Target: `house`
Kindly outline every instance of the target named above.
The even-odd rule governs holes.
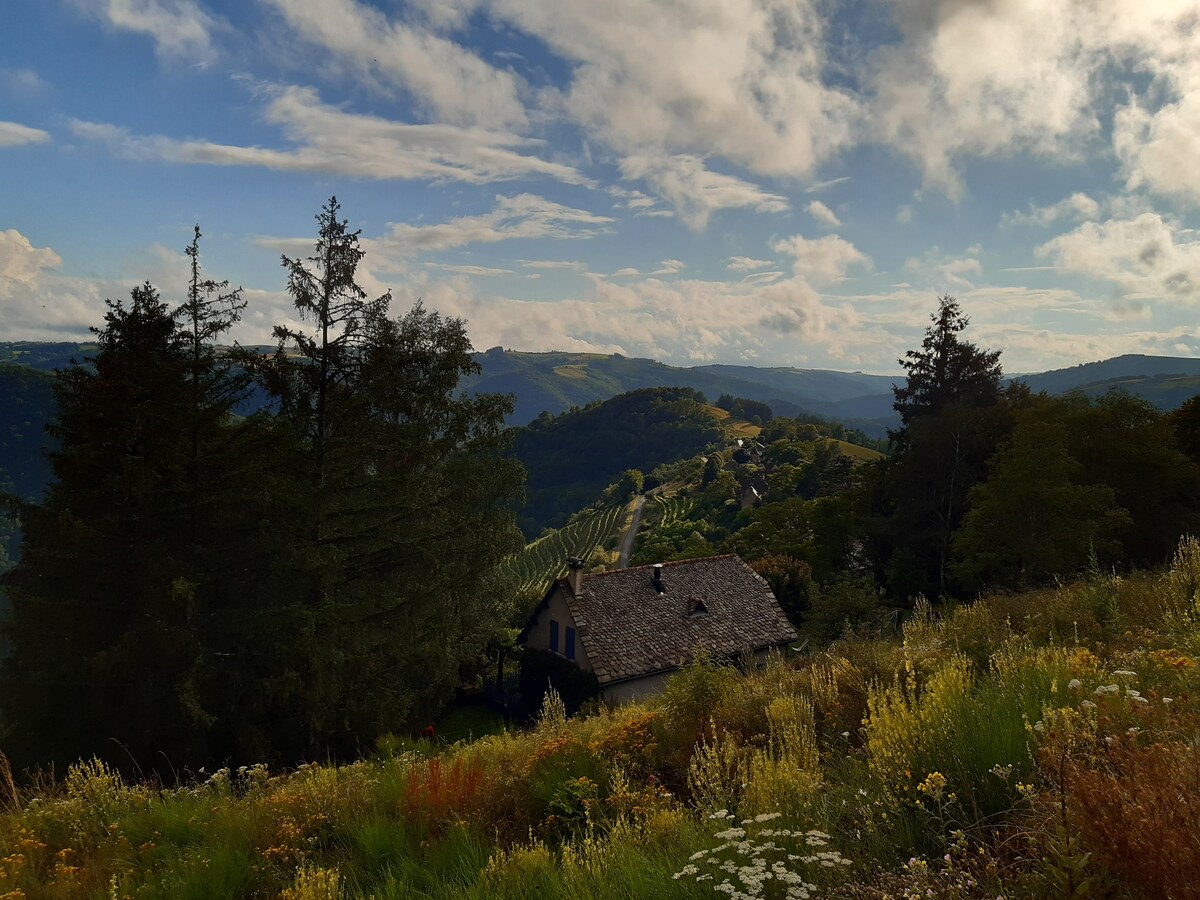
[[[686,664],[700,648],[719,658],[751,654],[762,663],[770,651],[783,648],[798,637],[765,581],[735,554],[585,574],[580,560],[571,558],[567,575],[554,581],[517,640],[525,646],[555,652],[597,678],[603,700],[616,705],[660,692],[670,674]]]

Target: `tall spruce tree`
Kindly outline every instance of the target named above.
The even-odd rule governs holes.
[[[521,466],[502,455],[508,439],[502,425],[512,400],[494,395],[465,396],[457,389],[460,377],[478,372],[463,322],[416,307],[399,319],[390,318],[388,293],[371,301],[355,279],[361,252],[357,234],[340,218],[336,198],[319,213],[316,252],[306,260],[283,259],[296,309],[309,329],[276,328],[279,346],[274,355],[250,363],[262,386],[276,398],[286,439],[281,441],[278,501],[290,510],[287,547],[275,555],[288,596],[280,600],[294,637],[275,664],[275,685],[287,687],[268,704],[276,723],[274,739],[280,752],[350,751],[427,711],[451,694],[460,663],[476,653],[505,615],[496,607],[504,597],[493,579],[498,562],[522,543],[508,505],[521,494]]]
[[[59,417],[50,429],[60,448],[51,455],[55,481],[42,504],[24,503],[20,511],[25,540],[21,560],[5,579],[13,610],[6,632],[12,649],[4,667],[0,701],[9,730],[5,745],[22,764],[62,763],[95,753],[126,762],[131,758],[152,766],[162,752],[170,761],[192,758],[209,719],[198,703],[198,652],[189,591],[178,589],[177,580],[188,575],[188,527],[184,516],[189,450],[189,357],[171,311],[148,283],[133,290],[130,304],[110,301],[94,358],[59,372],[55,386]]]
[[[901,418],[902,428],[891,435],[902,448],[907,442],[907,429],[916,418],[937,413],[949,404],[956,403],[969,407],[989,406],[998,399],[1002,374],[999,362],[1000,351],[982,350],[960,336],[970,322],[953,296],[938,297],[938,310],[930,316],[931,324],[926,331],[920,350],[910,350],[898,361],[906,373],[906,383],[892,387],[895,399],[894,407]]]
[[[1000,385],[999,351],[982,350],[960,336],[969,323],[954,297],[942,296],[919,349],[909,351],[899,361],[908,376],[905,385],[894,387],[895,407],[901,418],[901,428],[889,434],[895,451],[882,473],[871,542],[877,556],[878,575],[898,597],[950,593],[951,538],[965,514],[969,490],[984,478],[987,459],[1011,429],[1011,415]]]

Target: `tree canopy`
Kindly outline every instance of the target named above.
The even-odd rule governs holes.
[[[232,760],[289,762],[328,753],[354,753],[385,731],[402,729],[452,697],[460,664],[476,655],[509,616],[496,565],[522,543],[510,507],[521,497],[521,464],[506,456],[508,397],[460,394],[459,378],[477,372],[463,322],[417,306],[396,319],[390,316],[388,295],[369,301],[355,279],[362,252],[332,198],[318,216],[316,251],[308,260],[283,259],[297,312],[306,327],[280,326],[275,354],[223,353],[215,345],[243,308],[239,294],[199,272],[199,229],[187,250],[193,266],[184,304],[173,312],[149,283],[134,289],[130,302],[110,301],[95,356],[57,373],[54,482],[44,502],[19,504],[25,552],[4,580],[13,605],[4,633],[12,648],[0,674],[3,746],[18,764],[64,763],[92,754],[146,771]],[[250,375],[270,395],[272,411],[241,418],[232,413]]]

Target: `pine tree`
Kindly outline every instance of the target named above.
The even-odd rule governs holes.
[[[262,386],[276,398],[286,439],[281,441],[276,502],[291,511],[285,547],[274,555],[279,585],[289,586],[277,605],[295,637],[274,666],[294,676],[269,704],[278,714],[279,746],[308,754],[319,749],[349,750],[444,700],[453,687],[459,662],[476,651],[505,616],[493,575],[499,561],[521,545],[510,508],[521,487],[521,467],[501,454],[508,442],[502,423],[512,401],[493,395],[466,396],[458,391],[460,377],[479,373],[463,323],[417,306],[399,320],[389,317],[390,293],[370,301],[355,279],[362,251],[332,198],[319,215],[316,253],[305,262],[284,257],[295,307],[311,331],[280,327],[276,354],[250,363]]]
[[[5,662],[0,702],[11,731],[8,745],[23,763],[67,762],[92,753],[150,763],[161,751],[174,761],[192,755],[208,720],[197,699],[198,650],[192,627],[194,611],[188,591],[177,589],[177,580],[188,574],[186,517],[179,515],[187,492],[189,357],[170,310],[148,283],[133,290],[130,305],[110,301],[94,358],[59,372],[55,386],[59,417],[50,430],[60,448],[51,456],[55,479],[44,503],[21,506],[24,541],[21,560],[5,579],[13,611],[7,632],[13,651]]]
[[[931,315],[931,325],[926,331],[920,350],[910,350],[898,361],[907,374],[906,384],[894,386],[895,408],[901,419],[902,428],[891,436],[902,447],[906,442],[907,429],[919,416],[934,414],[953,402],[970,407],[982,407],[996,402],[1000,392],[1001,369],[999,363],[1000,351],[984,351],[959,336],[970,322],[954,297],[944,296],[938,298],[939,309]]]
[[[895,407],[901,418],[901,428],[889,433],[894,452],[884,472],[876,513],[872,542],[880,559],[877,574],[898,595],[950,592],[951,538],[966,510],[969,490],[984,478],[987,460],[1011,428],[1011,414],[1000,387],[999,351],[982,350],[959,336],[969,323],[954,297],[942,296],[919,349],[909,351],[899,361],[908,374],[906,385],[894,387]]]

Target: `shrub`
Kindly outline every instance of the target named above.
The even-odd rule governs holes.
[[[1200,897],[1200,807],[1200,750],[1195,745],[1163,744],[1139,748],[1114,739],[1100,765],[1094,769],[1075,761],[1068,766],[1065,788],[1073,826],[1079,829],[1094,857],[1138,896],[1182,900]]]

